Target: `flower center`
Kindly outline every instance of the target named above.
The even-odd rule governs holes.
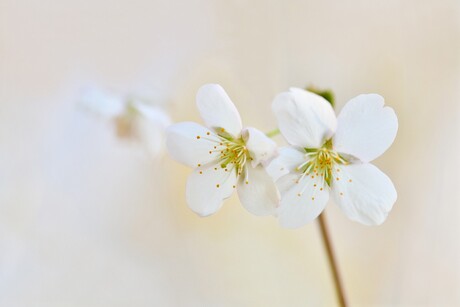
[[[340,171],[339,165],[345,165],[349,163],[345,158],[332,149],[332,141],[328,140],[321,148],[305,148],[306,154],[306,162],[303,163],[296,168],[297,171],[302,172],[302,176],[311,175],[313,179],[315,177],[320,177],[330,186],[335,173]],[[336,181],[340,179],[339,177],[336,177]]]
[[[250,154],[242,137],[236,138],[229,134],[223,129],[222,129],[212,137],[210,132],[206,132],[206,136],[199,136],[195,137],[199,140],[202,139],[212,142],[214,147],[209,150],[209,154],[213,157],[212,162],[215,166],[213,170],[217,171],[219,166],[226,172],[230,172],[235,171],[237,177],[244,173],[245,184],[249,184],[249,177],[248,170],[246,166],[247,162],[253,159]],[[198,168],[203,165],[198,164]],[[221,185],[217,184],[218,188]],[[201,170],[199,174],[202,174]]]
[[[247,161],[251,159],[248,151],[243,140],[241,139],[228,139],[221,136],[222,140],[220,150],[220,154],[219,159],[221,167],[227,171],[230,168],[236,170],[237,175],[241,175],[244,170],[245,165]]]

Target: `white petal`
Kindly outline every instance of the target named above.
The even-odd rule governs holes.
[[[188,179],[186,189],[186,197],[189,207],[196,213],[201,216],[208,216],[218,211],[226,198],[230,197],[236,186],[237,177],[235,171],[225,171],[218,165],[209,165],[195,169]]]
[[[336,202],[348,217],[353,220],[366,225],[378,225],[384,222],[389,212],[392,208],[397,198],[397,194],[393,184],[389,177],[372,164],[353,164],[345,166],[343,165],[339,167],[340,171],[335,173],[332,188],[333,194]]]
[[[197,106],[202,118],[207,126],[215,130],[215,131],[223,129],[235,137],[240,135],[242,128],[242,124],[240,116],[235,106],[223,88],[217,84],[208,84],[201,87],[198,92],[196,98],[197,102]]]
[[[100,116],[107,117],[114,117],[122,114],[125,110],[125,104],[124,99],[120,97],[96,88],[88,88],[84,89],[79,102],[81,106],[96,114]]]
[[[199,165],[204,165],[213,161],[218,157],[219,153],[214,151],[214,146],[218,146],[219,140],[217,136],[211,130],[192,122],[183,122],[181,123],[173,124],[166,129],[166,145],[169,152],[172,157],[179,162],[192,167],[196,167]]]
[[[152,122],[154,122],[161,127],[165,128],[170,125],[172,124],[171,119],[169,115],[162,108],[152,105],[140,102],[141,101],[133,101],[132,106],[138,111],[141,116]]]
[[[165,129],[171,124],[171,120],[168,114],[163,110],[161,108],[143,103],[134,102],[132,105],[137,111],[139,113],[134,120],[134,127],[136,130],[136,134],[140,141],[146,148],[149,153],[154,156],[158,155],[163,152],[165,140]]]
[[[257,129],[250,127],[243,129],[242,135],[248,150],[252,159],[251,163],[253,167],[257,166],[260,162],[264,165],[275,156],[277,144],[273,140],[268,137],[262,132]]]
[[[280,131],[289,143],[293,145],[305,148],[317,148],[323,145],[324,142],[332,136],[335,131],[337,123],[334,111],[329,102],[322,97],[313,93],[301,89],[293,88],[289,92],[285,92],[278,95],[275,99],[272,107],[279,124]]]
[[[272,160],[266,169],[275,182],[281,177],[293,171],[296,167],[305,162],[305,153],[299,150],[292,147],[283,147],[278,149],[278,156]]]
[[[240,201],[245,208],[250,212],[255,215],[261,216],[274,214],[279,202],[279,193],[273,181],[262,166],[254,167],[247,166],[248,176],[240,176],[237,189]]]
[[[392,108],[384,106],[384,98],[376,94],[366,94],[360,95],[350,100],[342,109],[338,118],[338,127],[333,142],[335,150],[355,156],[364,162],[372,161],[388,149],[395,139],[398,128],[398,121],[395,113]]]
[[[165,137],[165,130],[162,126],[155,122],[149,120],[143,117],[138,117],[140,118],[136,118],[134,125],[135,133],[142,145],[144,145],[147,151],[153,156],[159,155],[163,151],[164,147]]]
[[[289,174],[277,180],[277,185],[279,188],[281,195],[281,199],[280,206],[278,210],[278,214],[280,225],[287,228],[297,228],[306,224],[314,220],[324,209],[329,198],[329,191],[323,184],[322,178],[318,177],[312,178],[307,176],[298,182],[300,176],[296,174]]]

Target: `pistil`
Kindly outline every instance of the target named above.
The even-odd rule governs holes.
[[[297,171],[302,172],[302,176],[300,180],[306,176],[310,176],[313,178],[318,177],[322,177],[329,187],[332,181],[334,172],[334,168],[337,165],[345,165],[349,163],[342,156],[332,149],[332,141],[328,140],[321,148],[305,148],[306,154],[305,153],[306,161],[300,165],[296,169]],[[339,180],[339,177],[336,178]]]
[[[211,155],[216,154],[216,158],[213,163],[218,165],[227,172],[235,171],[237,176],[244,174],[246,183],[249,183],[249,174],[247,168],[246,163],[252,159],[244,141],[241,137],[235,138],[223,130],[215,135],[217,139],[210,137],[211,133],[207,131],[206,136],[199,135],[195,136],[197,140],[204,140],[212,142],[213,146],[209,153]],[[213,170],[219,170],[216,166]],[[202,165],[198,165],[199,168]]]

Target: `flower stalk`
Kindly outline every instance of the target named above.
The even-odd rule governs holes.
[[[343,307],[347,307],[345,292],[339,271],[337,261],[333,249],[330,236],[328,230],[324,211],[318,218],[322,240],[328,257],[328,262],[330,266],[335,288],[336,293],[339,304],[339,306]]]
[[[318,221],[319,223],[322,240],[327,254],[329,266],[330,267],[334,283],[336,293],[339,304],[342,307],[347,307],[347,305],[345,293],[336,258],[333,249],[331,240],[327,226],[326,219],[324,211],[319,215]],[[334,93],[330,90],[326,90],[322,91],[310,86],[308,90],[312,91],[318,94],[324,98],[334,107]]]

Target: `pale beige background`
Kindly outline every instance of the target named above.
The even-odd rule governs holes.
[[[458,1],[211,1],[180,1],[138,0],[124,1],[0,0],[0,306],[332,306],[336,303],[316,223],[294,231],[279,228],[274,219],[251,217],[233,197],[217,215],[201,220],[185,206],[184,187],[189,170],[165,157],[152,162],[139,148],[116,140],[110,125],[78,110],[74,103],[81,87],[90,84],[109,88],[120,92],[154,90],[167,97],[167,106],[174,120],[200,120],[193,101],[197,87],[208,82],[221,82],[236,103],[246,124],[269,130],[276,126],[269,106],[275,94],[291,86],[304,86],[311,83],[335,89],[339,108],[352,96],[373,91],[382,94],[399,115],[400,129],[393,147],[375,163],[392,177],[400,196],[386,224],[371,229],[349,221],[331,202],[327,212],[351,306],[460,306],[460,115],[460,5]]]

